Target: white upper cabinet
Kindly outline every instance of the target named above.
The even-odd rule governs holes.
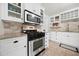
[[[67,10],[62,12],[57,15],[59,16],[56,15],[53,16],[54,20],[53,22],[56,21],[60,20],[58,21],[62,22],[64,21],[65,22],[69,21],[67,22],[72,21],[79,21],[79,8],[72,8],[74,9]],[[58,18],[59,17],[59,20]]]
[[[50,28],[52,28],[53,27],[54,17],[51,17],[50,20]]]
[[[23,10],[23,5],[20,3],[0,3],[0,7],[1,7],[0,11],[1,9],[0,14],[2,20],[7,20],[19,22],[23,22],[22,15],[22,10],[23,12],[22,8]]]
[[[60,16],[60,14],[56,14],[58,15],[54,15],[54,16],[50,18],[50,30],[57,30],[55,29],[60,28],[61,21]]]
[[[44,9],[41,5],[40,3],[0,3],[0,16],[2,20],[7,20],[19,22],[23,22],[24,18],[24,11],[25,9],[30,11],[38,15],[42,16],[41,13],[42,11],[41,10],[45,11],[44,10]]]
[[[79,18],[79,8],[75,8],[75,9],[68,10],[64,12],[60,13],[60,15],[61,21],[74,19]]]

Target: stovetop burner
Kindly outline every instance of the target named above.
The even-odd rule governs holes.
[[[39,32],[36,30],[23,30],[23,34],[24,33],[28,35],[28,41],[30,41],[36,39],[41,38],[45,36],[45,33],[43,32]]]

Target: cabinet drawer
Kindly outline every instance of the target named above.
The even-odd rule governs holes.
[[[71,46],[78,47],[79,49],[79,33],[73,33],[69,32],[71,33],[62,33],[62,38],[61,43],[63,43]]]
[[[57,32],[57,41],[60,42],[61,42],[62,38],[62,36],[61,32]]]
[[[26,47],[22,46],[23,47],[12,48],[14,49],[10,48],[9,50],[9,48],[5,50],[0,50],[0,57],[1,55],[4,56],[25,56],[26,55],[27,57],[27,45]]]
[[[4,51],[5,53],[6,50],[9,51],[18,47],[24,47],[26,45],[27,47],[27,39],[26,41],[27,37],[18,37],[16,38],[12,38],[8,39],[0,40],[0,51]],[[26,38],[26,39],[25,40],[25,38]]]
[[[74,38],[78,38],[79,40],[79,33],[70,33],[70,35]]]
[[[79,38],[79,33],[73,33],[69,32],[71,33],[62,33],[62,36],[67,37],[72,37],[76,39],[77,38]]]
[[[13,40],[13,44],[15,48],[20,46],[27,45],[27,37],[26,36],[24,37],[18,37]]]
[[[23,47],[18,47],[7,52],[7,54],[3,54],[3,55],[12,56],[25,56],[26,55],[27,57],[27,47],[26,49],[27,45],[26,47],[22,46]]]
[[[13,49],[14,48],[13,43],[14,38],[10,38],[12,39],[8,39],[0,40],[0,51],[4,51],[4,53],[7,49],[8,52],[9,49]]]
[[[67,33],[62,33],[61,35],[65,37],[67,37],[71,34]]]
[[[56,40],[57,33],[56,32],[52,32],[50,35],[50,39],[52,40]]]

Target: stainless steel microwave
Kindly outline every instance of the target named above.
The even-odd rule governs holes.
[[[24,23],[28,23],[26,22],[31,23],[33,23],[40,24],[41,20],[41,16],[38,15],[30,11],[26,10],[24,12]]]

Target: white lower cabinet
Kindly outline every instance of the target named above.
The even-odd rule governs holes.
[[[61,32],[57,32],[57,37],[56,35],[57,39],[56,41],[60,43],[61,43],[62,39],[62,37]]]
[[[50,40],[55,41],[57,41],[57,36],[56,38],[57,34],[56,32],[51,32],[50,35]]]
[[[3,56],[27,56],[27,36],[22,36],[24,37],[20,37],[7,39],[0,40],[0,55]]]
[[[65,32],[60,34],[62,35],[62,38],[61,43],[62,43],[75,47],[79,48],[79,33],[75,33],[69,32],[71,33]]]
[[[27,47],[26,49],[23,45],[22,47],[18,47],[9,52],[8,56],[9,55],[14,56],[27,56],[27,52],[26,54],[27,50]]]
[[[56,32],[58,33],[54,32],[51,32],[50,36],[50,40],[61,43],[74,47],[78,48],[79,50],[79,33],[71,32]]]
[[[60,43],[61,41],[61,36],[62,38],[61,33],[62,32],[51,32],[50,35],[50,40],[54,41],[55,42]]]
[[[49,33],[46,33],[45,36],[45,48],[48,48],[49,44],[49,42],[50,36],[49,38]]]

